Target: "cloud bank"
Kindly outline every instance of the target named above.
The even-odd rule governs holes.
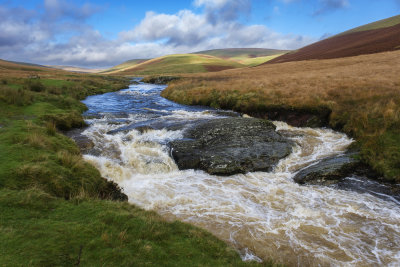
[[[44,0],[40,10],[33,10],[0,6],[0,58],[9,60],[26,61],[44,64],[70,65],[86,67],[100,67],[111,66],[133,58],[151,58],[167,54],[192,52],[209,49],[235,47],[258,47],[282,49],[296,49],[316,40],[300,35],[285,35],[274,31],[263,25],[246,25],[239,22],[241,17],[249,16],[251,9],[251,0],[195,0],[192,5],[198,13],[188,9],[182,10],[174,14],[166,14],[149,11],[139,23],[127,31],[120,32],[117,39],[109,39],[88,24],[86,20],[95,14],[102,11],[102,7],[89,4],[75,5],[63,0]]]

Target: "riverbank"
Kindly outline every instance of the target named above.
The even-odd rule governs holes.
[[[236,252],[214,236],[193,226],[178,222],[168,222],[153,212],[145,211],[130,204],[126,203],[127,197],[116,184],[103,178],[95,167],[84,161],[77,145],[62,133],[73,128],[86,126],[81,114],[87,108],[80,101],[89,95],[100,94],[119,90],[128,87],[130,79],[68,73],[39,71],[40,77],[14,68],[8,77],[4,72],[0,82],[0,239],[5,241],[0,243],[0,265],[5,266],[28,265],[36,266],[107,265],[117,265],[128,266],[137,264],[142,265],[249,266],[257,264],[243,262]]]
[[[398,75],[400,71],[400,51],[347,58],[327,60],[320,60],[275,64],[238,70],[231,70],[215,73],[192,75],[187,75],[170,83],[167,89],[163,91],[162,96],[179,103],[191,105],[202,105],[226,109],[230,109],[257,117],[284,120],[297,126],[327,126],[343,132],[356,139],[354,146],[360,150],[361,160],[385,177],[386,181],[400,182],[400,79]]]
[[[126,79],[107,77],[98,77],[88,80],[84,77],[77,76],[72,79],[68,77],[61,77],[57,79],[19,78],[5,78],[1,79],[0,102],[0,140],[1,155],[0,166],[0,186],[15,190],[27,189],[34,187],[56,197],[61,197],[67,199],[83,195],[90,197],[100,197],[110,199],[127,199],[116,187],[102,178],[95,168],[82,161],[79,150],[73,141],[61,133],[73,128],[85,126],[81,113],[87,108],[79,101],[89,95],[119,90],[128,86],[130,80]]]

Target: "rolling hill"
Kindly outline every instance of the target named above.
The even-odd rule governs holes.
[[[285,54],[269,61],[265,64],[316,59],[329,59],[354,56],[366,54],[370,54],[388,51],[392,51],[400,49],[400,15],[355,28],[332,37],[312,44],[290,53]]]
[[[31,75],[40,75],[46,73],[57,73],[62,71],[52,68],[40,65],[33,64],[29,63],[17,62],[2,60],[0,58],[0,77],[28,77]]]
[[[172,55],[164,56],[146,61],[138,64],[134,62],[132,67],[124,68],[120,70],[112,71],[107,73],[113,74],[132,75],[172,74],[185,73],[195,73],[210,72],[228,69],[244,67],[246,66],[234,61],[207,55],[191,54],[178,54],[176,55]],[[128,64],[127,62],[122,64]]]
[[[209,55],[217,57],[225,58],[244,57],[248,57],[252,58],[257,57],[270,56],[284,53],[289,51],[285,50],[268,49],[260,48],[228,48],[226,49],[217,49],[201,51],[193,53],[191,54],[202,54]]]
[[[169,55],[147,60],[145,59],[136,59],[127,61],[102,72],[104,74],[118,74],[129,75],[133,74],[138,75],[165,74],[190,73],[194,73],[213,72],[227,69],[248,67],[257,66],[288,51],[282,50],[255,48],[232,48],[230,49],[219,49],[203,51],[189,54],[183,54]]]
[[[342,35],[347,34],[355,32],[359,32],[364,31],[378,29],[394,26],[398,24],[400,24],[400,15],[398,15],[392,17],[374,22],[364,25],[360,26],[350,30],[344,32],[339,35]]]
[[[104,70],[102,69],[93,69],[78,67],[71,66],[57,65],[48,65],[45,67],[48,67],[63,70],[72,72],[85,73],[98,73]]]
[[[216,49],[197,52],[192,54],[201,54],[213,56],[229,60],[235,61],[247,66],[251,67],[259,65],[275,58],[290,51],[288,50],[265,49],[263,48],[229,48],[225,49]]]
[[[121,71],[123,71],[129,68],[133,67],[146,61],[150,59],[132,59],[134,60],[129,60],[124,62],[109,69],[100,72],[104,74],[106,74]]]

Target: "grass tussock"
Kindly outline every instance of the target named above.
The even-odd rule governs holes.
[[[26,90],[29,90],[35,92],[41,92],[46,90],[46,87],[41,82],[39,79],[26,79],[25,82],[24,86]]]
[[[70,152],[64,151],[59,151],[57,154],[57,158],[62,165],[63,166],[70,169],[74,170],[84,168],[86,167],[82,158],[80,154],[71,154]]]
[[[33,148],[42,149],[46,149],[50,148],[52,144],[51,142],[46,136],[36,132],[32,132],[34,133],[29,133],[24,141],[24,143]]]
[[[46,133],[51,136],[55,136],[57,132],[56,124],[53,122],[47,122],[46,125]]]
[[[298,108],[313,109],[323,107],[332,110],[329,122],[331,127],[341,130],[355,138],[361,151],[362,159],[383,175],[389,180],[400,181],[400,51],[354,57],[328,60],[318,60],[265,65],[254,68],[231,70],[215,73],[192,75],[174,82],[162,93],[164,97],[184,104],[207,105],[215,107],[232,109],[242,112],[253,112],[269,106],[280,106],[288,108]]]
[[[17,89],[9,87],[8,86],[3,84],[4,85],[0,85],[0,101],[11,105],[24,106],[31,104],[33,101],[33,97],[34,97],[32,93],[26,90],[21,89]]]

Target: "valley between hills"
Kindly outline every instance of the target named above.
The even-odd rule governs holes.
[[[0,240],[0,265],[5,266],[148,266],[249,266],[344,265],[365,266],[398,264],[400,191],[400,15],[347,31],[294,51],[256,48],[230,48],[164,56],[151,59],[130,59],[112,68],[92,71],[64,66],[48,66],[0,60]],[[274,167],[261,167],[245,158],[243,164],[207,155],[207,163],[202,155],[192,157],[188,167],[181,167],[177,156],[188,154],[175,150],[191,146],[190,157],[196,153],[212,153],[217,150],[224,156],[231,147],[226,142],[238,137],[234,133],[246,130],[244,125],[231,126],[248,118],[254,135],[242,134],[257,148],[254,133],[262,135],[266,127],[287,150],[281,158],[272,160]],[[311,165],[318,166],[320,160],[329,167],[312,173],[306,182],[295,183],[292,178]],[[217,127],[206,121],[216,119],[234,129],[214,131]],[[350,155],[345,163],[333,166],[324,160]],[[218,139],[222,139],[209,151],[205,149]],[[263,120],[279,121],[265,126]],[[234,171],[225,173],[232,162]],[[379,256],[369,252],[375,248]]]

